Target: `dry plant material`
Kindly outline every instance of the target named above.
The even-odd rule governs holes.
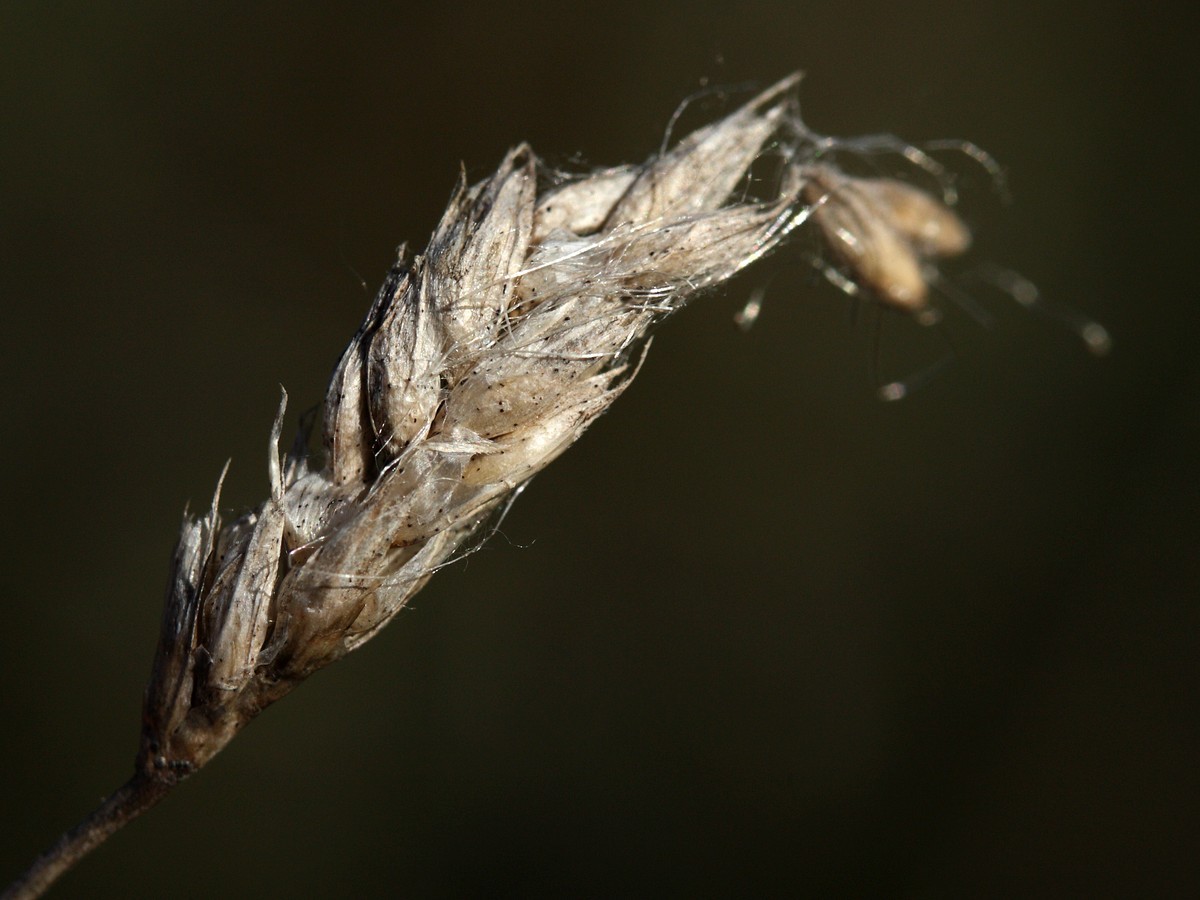
[[[932,262],[965,251],[970,233],[942,199],[898,180],[851,178],[835,166],[835,143],[810,133],[799,120],[791,76],[647,162],[568,178],[549,168],[524,144],[509,152],[493,175],[475,185],[460,183],[424,254],[398,259],[333,373],[324,406],[323,459],[317,468],[305,456],[303,439],[285,456],[278,451],[283,407],[272,428],[269,457],[270,497],[254,511],[229,522],[220,513],[220,488],[205,516],[185,518],[173,561],[162,631],[145,700],[141,744],[133,779],[38,862],[4,897],[36,897],[74,861],[211,759],[254,717],[314,672],[364,644],[536,474],[580,437],[631,383],[653,326],[699,292],[724,282],[808,221],[827,246],[846,284],[886,305],[918,316],[928,310]],[[747,173],[762,162],[772,171],[752,181]]]
[[[852,178],[827,165],[814,165],[802,170],[804,185],[802,196],[811,205],[813,221],[821,230],[834,257],[853,273],[853,283],[866,289],[878,303],[932,322],[929,292],[929,264],[936,259],[960,255],[970,246],[971,234],[961,220],[949,207],[924,191],[898,180],[885,178]]]

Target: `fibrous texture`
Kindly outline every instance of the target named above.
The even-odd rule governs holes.
[[[256,714],[310,674],[366,642],[531,478],[570,445],[630,384],[652,326],[697,293],[728,279],[808,221],[850,279],[897,309],[918,310],[926,303],[924,266],[930,259],[966,248],[967,230],[939,199],[896,181],[845,176],[828,159],[829,141],[813,138],[796,116],[793,76],[645,163],[566,177],[543,164],[526,145],[510,151],[492,176],[472,186],[460,183],[424,254],[397,261],[333,374],[325,401],[320,468],[310,464],[302,450],[279,456],[281,409],[270,439],[270,497],[251,513],[225,524],[215,499],[207,515],[185,520],[174,560],[161,641],[146,698],[140,772],[169,781],[201,766]],[[747,174],[762,159],[769,173],[752,180]]]

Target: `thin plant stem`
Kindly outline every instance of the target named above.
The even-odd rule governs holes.
[[[139,773],[111,794],[96,810],[67,832],[49,849],[44,853],[0,895],[0,900],[29,900],[42,896],[60,877],[122,827],[158,803],[171,790],[172,782],[151,778]]]

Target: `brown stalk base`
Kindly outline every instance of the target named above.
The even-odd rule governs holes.
[[[123,826],[159,802],[173,786],[172,782],[152,779],[138,773],[105,800],[94,812],[62,836],[55,845],[44,853],[19,877],[0,894],[0,900],[29,900],[42,896],[56,880]]]

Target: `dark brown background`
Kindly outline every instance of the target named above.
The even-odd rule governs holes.
[[[1016,201],[1004,210],[977,185],[964,210],[980,232],[981,255],[1017,266],[1054,298],[1101,318],[1118,341],[1111,359],[1095,362],[1061,328],[998,302],[991,332],[952,315],[958,364],[911,400],[888,406],[872,399],[866,326],[849,324],[845,300],[789,253],[667,323],[637,384],[579,445],[534,482],[488,549],[439,576],[384,635],[265,714],[209,768],[69,876],[58,897],[193,897],[751,894],[786,888],[824,895],[1194,895],[1197,885],[1198,412],[1193,141],[1178,127],[1196,113],[1196,75],[1171,48],[1184,28],[1119,5],[912,3],[743,3],[437,4],[370,15],[286,4],[5,4],[0,14],[0,295],[3,306],[3,564],[0,568],[0,882],[127,775],[179,512],[204,505],[225,457],[234,457],[226,508],[242,510],[264,496],[267,433],[282,381],[299,409],[313,402],[369,299],[401,239],[424,244],[463,162],[480,177],[520,138],[558,162],[640,160],[653,150],[677,101],[708,80],[765,83],[802,66],[805,117],[822,132],[972,137],[1007,164]],[[892,322],[884,339],[900,370],[941,351],[929,334]],[[730,316],[764,279],[773,278],[760,325],[744,336]]]

